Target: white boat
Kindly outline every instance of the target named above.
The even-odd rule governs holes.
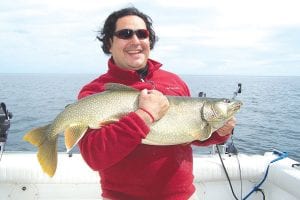
[[[287,154],[277,151],[267,152],[263,155],[253,155],[241,154],[233,155],[228,153],[218,154],[206,154],[204,155],[194,154],[194,183],[196,187],[196,194],[199,199],[204,200],[230,200],[234,199],[245,200],[259,200],[263,199],[274,200],[300,200],[300,169],[299,162],[287,157]],[[77,200],[92,200],[101,199],[100,179],[98,173],[90,169],[78,153],[70,155],[62,152],[58,153],[58,165],[55,175],[51,178],[41,171],[35,152],[4,152],[0,160],[0,200],[64,200],[68,199]],[[1,153],[3,152],[9,126],[9,121],[11,114],[6,109],[5,104],[1,103],[1,107],[4,112],[0,113],[2,129],[0,140],[0,147]],[[234,93],[234,97],[241,91],[241,85],[239,85],[238,90]]]
[[[73,154],[70,156],[65,153],[59,153],[58,158],[58,166],[55,176],[51,178],[44,174],[41,169],[34,152],[4,152],[0,164],[0,200],[12,199],[16,200],[20,199],[25,200],[49,200],[70,199],[74,200],[85,199],[101,199],[101,193],[98,173],[90,169],[82,159],[80,154]],[[300,200],[300,170],[298,162],[287,157],[283,158],[281,153],[268,152],[263,155],[256,155],[238,154],[238,156],[227,154],[221,154],[222,160],[226,168],[235,194],[237,199],[242,199],[259,200],[263,199],[276,200]],[[203,200],[213,200],[217,199],[230,200],[235,199],[232,193],[229,182],[226,177],[221,161],[217,153],[208,155],[194,155],[194,171],[197,196]],[[261,183],[260,190],[249,194],[259,183]],[[275,163],[274,159],[279,159]],[[266,172],[270,165],[268,173]],[[274,163],[270,164],[271,160]]]

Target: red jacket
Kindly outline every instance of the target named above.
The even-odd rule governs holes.
[[[83,158],[92,169],[99,171],[101,179],[102,195],[104,197],[112,199],[132,200],[137,199],[161,200],[174,199],[182,200],[187,199],[194,193],[195,189],[193,182],[193,161],[191,145],[154,146],[141,144],[141,140],[146,137],[149,132],[149,128],[138,115],[133,112],[121,118],[118,122],[107,125],[97,130],[89,130],[78,144]],[[109,82],[120,83],[131,86],[140,90],[146,88],[160,90],[164,95],[185,96],[190,96],[189,90],[186,84],[176,75],[160,69],[161,64],[153,60],[148,60],[148,73],[144,80],[141,80],[137,72],[133,71],[125,71],[114,65],[111,58],[108,63],[108,72],[83,87],[79,94],[78,99],[82,98],[92,94],[104,91],[104,84]],[[215,132],[210,139],[204,142],[193,142],[199,146],[225,142],[229,137],[221,137]]]

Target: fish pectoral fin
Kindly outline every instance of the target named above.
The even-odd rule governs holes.
[[[83,124],[73,124],[75,125],[71,125],[66,129],[64,134],[65,138],[65,145],[67,149],[67,152],[69,152],[78,142],[83,136],[87,130],[88,128],[89,127]]]
[[[201,139],[201,132],[199,131],[195,132],[190,132],[189,135],[191,135],[195,140],[199,140],[200,137]]]
[[[207,139],[212,135],[213,131],[212,127],[210,126],[211,125],[207,126],[203,135],[203,140]]]
[[[197,137],[197,140],[203,141],[209,138],[211,135],[213,131],[211,126],[207,124],[207,125],[203,127],[200,131],[200,133]]]

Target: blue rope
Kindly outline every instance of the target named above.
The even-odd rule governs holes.
[[[285,152],[273,151],[273,154],[275,154],[279,155],[279,157],[271,161],[268,165],[267,169],[263,178],[260,183],[259,183],[255,186],[254,187],[251,192],[248,193],[248,195],[245,195],[247,196],[242,199],[245,200],[253,193],[259,190],[260,190],[260,186],[263,184],[267,177],[269,170],[270,165],[275,162],[283,159],[287,157],[288,155],[289,154]]]

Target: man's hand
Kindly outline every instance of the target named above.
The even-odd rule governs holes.
[[[149,124],[149,122],[153,123],[153,122],[158,120],[163,117],[166,113],[169,107],[169,102],[166,96],[163,95],[160,91],[154,90],[149,90],[145,89],[141,91],[139,98],[139,109],[135,112]]]
[[[233,117],[227,121],[223,127],[219,128],[216,132],[221,136],[225,136],[231,134],[232,134],[232,132],[236,124],[236,119],[237,118]]]

